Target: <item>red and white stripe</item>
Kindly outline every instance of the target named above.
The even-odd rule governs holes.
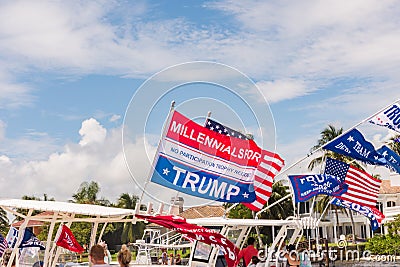
[[[373,177],[369,174],[358,169],[350,165],[346,175],[345,181],[349,186],[347,192],[339,197],[338,198],[356,203],[373,208],[376,206],[378,196],[381,184],[382,181]]]
[[[284,160],[277,154],[264,150],[263,149],[261,160],[255,172],[254,179],[254,185],[256,196],[256,200],[251,203],[243,203],[245,206],[254,211],[258,211],[261,210],[271,196],[274,177],[277,175],[284,165]]]

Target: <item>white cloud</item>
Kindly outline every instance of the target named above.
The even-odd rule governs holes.
[[[82,145],[75,143],[66,144],[60,151],[49,154],[47,158],[42,160],[32,160],[11,159],[6,155],[0,155],[0,180],[2,184],[2,197],[19,198],[23,195],[30,195],[34,194],[40,197],[45,193],[61,201],[72,199],[72,195],[78,190],[80,184],[84,181],[88,181],[92,180],[98,182],[101,188],[99,197],[103,196],[111,201],[115,202],[121,193],[127,193],[139,195],[140,191],[130,176],[124,160],[120,128],[110,129],[107,135],[104,135],[103,127],[96,121],[90,119],[83,122],[82,129],[88,134],[83,136],[80,142],[85,139],[87,145]],[[135,158],[138,162],[141,168],[137,170],[141,177],[147,177],[150,164],[149,159],[138,154]],[[137,142],[128,144],[127,150],[132,150],[133,154],[143,146],[143,140],[138,140]],[[93,139],[93,134],[97,135],[100,131],[101,138],[95,137]],[[149,153],[154,153],[155,148],[147,145],[153,151]]]
[[[291,79],[285,79],[287,80],[267,81],[260,81],[256,83],[257,86],[261,91],[268,101],[270,103],[278,102],[284,100],[290,99],[306,95],[310,93],[315,90],[311,88],[303,81]]]
[[[79,143],[82,146],[91,145],[89,144],[98,143],[103,143],[106,137],[107,133],[107,131],[99,122],[92,118],[89,119],[84,121],[83,120],[81,130],[80,128],[79,133],[82,137],[82,138]]]
[[[109,120],[110,122],[114,122],[120,120],[121,116],[116,114],[113,114]]]

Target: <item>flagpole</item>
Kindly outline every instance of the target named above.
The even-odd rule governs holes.
[[[139,199],[139,203],[136,205],[135,212],[140,214],[140,209],[141,205],[147,185],[149,184],[153,171],[154,173],[156,163],[156,159],[158,156],[162,142],[162,141],[166,135],[166,134],[168,127],[165,126],[169,125],[170,120],[171,122],[173,112],[175,107],[175,101],[172,101],[170,106],[169,115],[168,113],[167,119],[163,126],[162,134],[157,147],[156,153],[153,160],[148,176],[147,180],[144,185],[143,190]]]
[[[352,127],[347,130],[340,135],[336,137],[322,146],[319,147],[314,150],[305,156],[289,166],[285,169],[277,174],[275,178],[291,169],[295,166],[309,157],[315,153],[322,149],[322,147],[327,145],[335,141],[342,136],[346,134],[355,128],[373,117],[386,109],[392,105],[400,101],[400,99],[397,100],[393,102],[376,112],[372,115],[368,117],[356,124]]]

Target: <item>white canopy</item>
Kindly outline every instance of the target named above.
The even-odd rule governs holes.
[[[69,203],[67,202],[49,201],[23,200],[19,199],[4,199],[0,201],[0,206],[9,211],[12,209],[23,209],[30,210],[30,209],[42,211],[50,211],[54,212],[75,214],[92,216],[95,217],[124,217],[135,214],[135,210],[116,208],[108,207],[96,205],[85,204]],[[38,220],[37,216],[35,216],[35,220]]]

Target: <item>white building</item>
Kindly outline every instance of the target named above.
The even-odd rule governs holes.
[[[390,180],[383,180],[381,186],[378,198],[377,207],[385,216],[382,226],[373,233],[370,226],[370,220],[366,217],[356,212],[345,210],[349,213],[352,212],[355,225],[355,232],[356,238],[360,240],[369,238],[378,233],[385,234],[387,233],[387,229],[383,224],[394,220],[395,216],[400,214],[400,186],[392,186]],[[347,236],[352,234],[352,225],[350,216],[341,211],[338,211],[338,224],[336,222],[336,212],[332,209],[327,212],[327,213],[323,220],[330,222],[328,226],[319,227],[317,231],[311,230],[307,230],[307,235],[312,238],[318,237],[328,237],[329,242],[335,242],[335,235],[338,239],[340,235],[345,235]],[[309,202],[300,203],[300,213],[302,217],[309,216],[310,209],[312,205],[312,201],[307,201]],[[338,225],[337,229],[335,229],[335,225]]]

